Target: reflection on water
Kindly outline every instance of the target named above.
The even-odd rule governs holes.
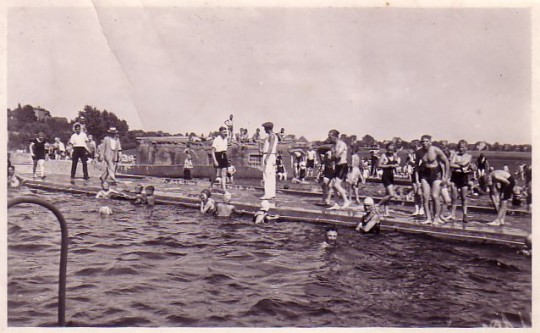
[[[517,326],[531,325],[531,260],[507,248],[458,244],[416,236],[388,232],[377,235],[360,235],[349,229],[339,229],[338,247],[320,248],[324,238],[324,226],[302,223],[276,223],[255,226],[248,218],[222,220],[201,216],[197,211],[172,206],[138,207],[124,201],[101,201],[82,195],[39,192],[62,209],[69,224],[70,248],[68,259],[68,274],[66,320],[75,326],[251,326],[273,327],[284,326],[307,327],[322,326],[371,327],[478,327],[497,319],[505,318]],[[42,326],[55,324],[60,233],[55,217],[38,206],[22,205],[9,210],[8,241],[8,325],[13,326]],[[100,218],[98,211],[103,205],[111,206],[114,215]]]

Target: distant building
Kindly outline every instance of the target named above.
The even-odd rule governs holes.
[[[38,108],[34,108],[34,113],[36,117],[38,122],[43,122],[48,120],[52,118],[50,112],[40,107],[36,107]]]

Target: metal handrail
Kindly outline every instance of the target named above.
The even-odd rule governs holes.
[[[68,233],[66,221],[61,212],[51,203],[41,198],[28,196],[23,196],[8,200],[8,208],[23,203],[36,204],[44,207],[50,210],[56,217],[60,223],[61,233],[60,267],[59,272],[59,282],[58,305],[58,326],[65,326],[65,309],[66,287],[67,256],[68,250]]]

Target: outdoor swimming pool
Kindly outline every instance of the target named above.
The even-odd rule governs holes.
[[[222,220],[201,216],[197,211],[175,206],[137,207],[125,201],[101,201],[85,195],[31,191],[55,203],[63,212],[69,224],[70,246],[68,261],[66,319],[72,326],[162,326],[355,327],[478,327],[504,318],[519,327],[531,325],[531,260],[508,248],[451,243],[429,238],[388,232],[377,235],[360,235],[349,229],[340,229],[337,248],[321,249],[325,226],[303,223],[273,223],[255,226],[249,217]],[[23,205],[9,209],[8,226],[8,326],[42,326],[55,325],[60,232],[55,217],[39,206]],[[97,212],[102,205],[109,205],[115,213],[107,218],[100,217]],[[9,196],[31,193],[27,188]]]

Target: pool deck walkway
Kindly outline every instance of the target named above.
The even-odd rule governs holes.
[[[412,209],[404,204],[392,206],[391,217],[384,218],[380,225],[383,231],[395,231],[422,234],[443,238],[482,243],[501,244],[513,246],[522,246],[527,236],[531,231],[531,222],[532,218],[530,214],[512,214],[508,216],[504,226],[495,227],[485,224],[495,218],[494,212],[490,215],[474,215],[470,213],[470,222],[452,221],[438,226],[421,224],[421,219],[411,217]],[[276,199],[272,201],[271,214],[279,214],[280,221],[295,222],[305,222],[337,225],[350,228],[356,226],[364,212],[362,207],[355,204],[346,209],[332,210],[318,205],[320,197],[278,191]],[[112,187],[133,194],[134,186],[139,183],[145,186],[155,185],[156,203],[179,205],[192,208],[199,208],[199,202],[198,196],[201,190],[208,187],[208,182],[176,180],[148,177],[141,179],[137,177],[118,177],[118,184]],[[36,189],[93,195],[100,189],[100,180],[96,176],[86,181],[81,178],[70,179],[69,175],[50,174],[43,180],[39,178],[33,179],[29,173],[18,174],[26,180],[26,186]],[[238,209],[250,215],[259,209],[261,192],[259,188],[253,186],[229,185],[227,190],[232,193],[232,203]],[[222,192],[220,186],[214,186],[212,193],[216,202],[221,202]]]

